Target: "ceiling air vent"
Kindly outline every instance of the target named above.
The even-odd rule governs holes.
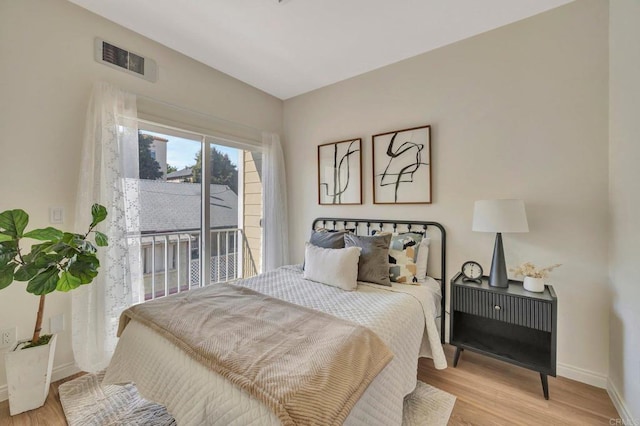
[[[123,70],[150,81],[153,82],[157,81],[157,63],[151,59],[144,57],[116,46],[99,38],[95,38],[95,57],[96,61],[117,69]]]

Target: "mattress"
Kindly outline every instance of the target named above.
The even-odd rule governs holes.
[[[393,284],[392,288],[359,282],[357,291],[349,292],[303,279],[301,266],[297,265],[284,267],[261,275],[234,283],[286,301],[321,311],[370,328],[385,342],[394,354],[394,358],[373,381],[347,417],[345,425],[401,425],[403,398],[415,388],[418,357],[424,356],[433,357],[435,368],[446,368],[446,363],[436,323],[440,301],[440,288],[435,280],[429,279],[419,285]],[[278,418],[262,403],[194,360],[166,339],[138,322],[132,321],[123,332],[104,380],[105,384],[134,382],[143,397],[164,404],[180,425],[279,425]]]

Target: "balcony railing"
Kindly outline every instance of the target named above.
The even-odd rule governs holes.
[[[149,300],[184,291],[201,286],[200,273],[200,230],[190,230],[182,232],[143,233],[141,237],[141,252],[143,272],[144,300]],[[238,228],[210,230],[209,242],[211,249],[210,273],[208,279],[204,284],[223,282],[254,276],[258,273],[252,253],[243,230]]]

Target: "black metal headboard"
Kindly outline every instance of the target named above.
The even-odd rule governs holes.
[[[348,229],[354,231],[357,235],[360,230],[364,230],[367,235],[372,235],[373,231],[410,232],[424,232],[428,235],[434,235],[429,232],[435,228],[440,232],[440,277],[433,277],[430,273],[430,276],[440,282],[441,292],[440,329],[441,341],[443,344],[445,340],[446,298],[446,232],[443,226],[439,222],[423,221],[415,221],[380,219],[329,218],[328,218],[321,217],[314,220],[312,224],[312,230],[323,228],[335,230]]]

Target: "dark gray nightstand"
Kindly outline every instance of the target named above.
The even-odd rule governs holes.
[[[535,293],[524,290],[520,281],[509,280],[509,288],[497,288],[488,286],[488,277],[484,276],[480,284],[463,282],[461,273],[459,273],[451,280],[450,344],[456,346],[454,364],[456,368],[461,353],[465,348],[497,359],[539,372],[541,379],[545,399],[549,399],[547,375],[556,376],[557,299],[553,286],[547,285],[543,293]]]

